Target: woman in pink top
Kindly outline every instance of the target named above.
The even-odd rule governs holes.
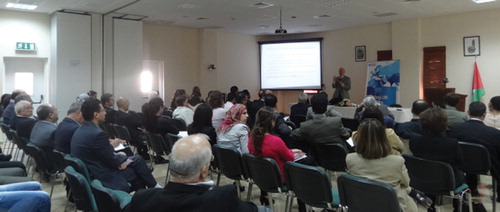
[[[254,155],[260,157],[265,157],[274,159],[280,168],[281,176],[284,183],[285,181],[284,168],[284,164],[288,161],[294,161],[294,153],[303,154],[301,150],[295,149],[288,149],[283,140],[279,137],[272,135],[273,129],[275,123],[274,118],[274,109],[267,107],[263,107],[257,112],[256,117],[256,121],[253,129],[252,129],[248,145],[249,152]],[[266,192],[261,192],[261,196],[260,199],[261,203],[266,205],[269,204]],[[300,202],[299,205],[299,211],[303,211],[300,208]]]

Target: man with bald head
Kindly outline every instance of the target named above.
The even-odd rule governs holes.
[[[140,156],[147,160],[151,159],[147,152],[148,150],[146,145],[144,143],[142,138],[141,140],[141,135],[142,131],[139,129],[142,125],[141,121],[141,117],[134,111],[129,110],[129,106],[130,104],[128,98],[120,97],[116,102],[118,110],[115,114],[114,121],[115,119],[115,124],[124,126],[128,129],[131,139],[130,143],[136,147]]]
[[[409,139],[413,137],[417,137],[422,135],[422,131],[419,114],[430,107],[430,106],[426,101],[419,99],[415,101],[414,101],[412,105],[411,111],[413,115],[413,118],[408,122],[400,123],[396,123],[395,127],[395,131],[397,135],[404,139]]]
[[[74,133],[78,127],[82,124],[84,120],[81,112],[81,108],[82,102],[78,101],[73,102],[67,112],[67,115],[58,126],[55,132],[54,137],[54,148],[57,150],[66,154],[70,154],[71,147],[70,143]]]
[[[243,202],[238,197],[235,185],[230,185],[215,187],[213,181],[205,181],[208,174],[211,160],[213,158],[210,144],[205,135],[197,134],[178,140],[173,147],[170,159],[169,169],[171,176],[171,181],[162,189],[153,189],[141,190],[135,193],[129,206],[127,211],[208,211],[220,212],[247,211],[264,211],[267,209],[259,207],[250,202]]]
[[[351,87],[351,81],[349,77],[345,75],[345,70],[342,66],[340,69],[339,67],[339,76],[334,75],[333,80],[332,86],[335,90],[334,94],[330,103],[334,105],[340,102],[344,99],[348,99],[350,98],[348,90],[349,91]]]

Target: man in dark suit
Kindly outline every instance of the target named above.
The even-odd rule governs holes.
[[[307,94],[302,92],[298,96],[298,103],[291,106],[290,111],[290,119],[293,123],[294,122],[297,127],[300,127],[300,123],[306,120],[306,116],[308,111],[308,109],[310,106],[311,105],[307,104]]]
[[[250,128],[253,128],[253,126],[255,122],[255,118],[257,111],[261,108],[265,106],[264,99],[263,101],[264,90],[259,90],[258,94],[259,98],[259,99],[247,104],[249,104],[247,107],[248,114],[249,116],[247,120],[247,123]]]
[[[300,148],[308,152],[310,145],[324,143],[340,143],[345,145],[345,140],[350,137],[350,133],[343,125],[340,117],[328,117],[324,114],[327,111],[328,99],[326,95],[320,93],[315,95],[311,99],[311,106],[314,113],[313,119],[301,123],[301,127],[293,131],[292,136],[296,144],[300,146]]]
[[[127,211],[182,211],[186,212],[197,211],[217,212],[250,211],[260,211],[256,205],[250,202],[243,202],[238,197],[235,185],[228,185],[215,187],[213,181],[205,182],[212,157],[211,147],[205,135],[197,134],[179,140],[174,144],[170,158],[169,170],[171,175],[171,181],[162,189],[149,189],[141,190],[135,193],[129,206]],[[260,206],[260,209],[265,209]]]
[[[104,122],[106,112],[99,100],[87,100],[82,105],[81,109],[83,117],[85,121],[75,132],[71,141],[71,154],[76,157],[81,159],[87,166],[92,177],[101,181],[105,187],[117,190],[130,191],[130,187],[128,183],[130,183],[136,188],[143,186],[145,184],[148,188],[159,187],[143,159],[139,156],[127,157],[123,152],[115,153],[113,147],[115,147],[120,143],[126,142],[119,139],[110,140],[104,131],[97,124]]]
[[[138,128],[142,127],[141,120],[140,116],[134,111],[129,111],[129,100],[125,98],[121,97],[116,101],[118,109],[115,115],[115,124],[125,126],[128,130],[131,140],[132,145],[136,146],[139,155],[143,157],[146,160],[150,160],[149,156],[147,152],[148,150],[141,137],[142,131]]]
[[[500,164],[499,160],[500,146],[500,130],[487,126],[483,123],[486,113],[486,105],[480,102],[472,102],[469,106],[468,114],[470,118],[467,122],[451,125],[448,134],[449,137],[453,137],[461,141],[480,144],[484,146],[488,149],[492,166],[491,169],[494,177],[498,180],[500,180]],[[477,184],[477,175],[466,174],[466,182],[472,190],[472,194],[478,195]],[[500,193],[500,192],[497,186],[497,193]]]
[[[31,132],[37,120],[33,115],[33,110],[32,103],[28,101],[22,100],[18,102],[17,102],[15,106],[16,116],[12,121],[16,123],[10,127],[12,128],[12,129],[17,131],[17,136],[25,138],[29,141],[30,140]]]
[[[113,107],[115,103],[115,100],[113,94],[109,93],[104,93],[101,97],[101,101],[106,111],[106,115],[104,123],[106,123],[110,124],[115,123],[115,115],[116,111]]]
[[[70,150],[71,148],[70,144],[74,133],[84,120],[80,109],[83,102],[77,101],[71,104],[68,110],[67,115],[58,126],[54,134],[54,148],[57,150],[66,154],[70,154]]]
[[[49,104],[44,104],[39,106],[37,110],[37,114],[39,119],[34,126],[31,133],[30,140],[31,143],[38,147],[51,152],[54,148],[54,142],[53,144],[54,137],[54,133],[57,127],[58,116],[58,112],[57,108],[53,105]]]
[[[399,136],[404,139],[409,139],[412,137],[418,136],[422,136],[422,131],[419,114],[431,106],[425,101],[420,99],[413,102],[411,110],[413,117],[409,122],[400,123],[396,123],[395,128],[395,133]]]

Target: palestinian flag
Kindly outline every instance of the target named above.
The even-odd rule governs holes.
[[[483,85],[479,71],[478,67],[476,62],[475,61],[474,66],[473,83],[472,100],[473,102],[480,101],[481,97],[485,95],[485,93]]]

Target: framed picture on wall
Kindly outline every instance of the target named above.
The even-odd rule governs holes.
[[[464,48],[464,56],[479,56],[480,54],[480,36],[469,36],[463,38]]]
[[[362,45],[364,46],[355,46],[355,61],[358,62],[366,61],[366,46]]]

